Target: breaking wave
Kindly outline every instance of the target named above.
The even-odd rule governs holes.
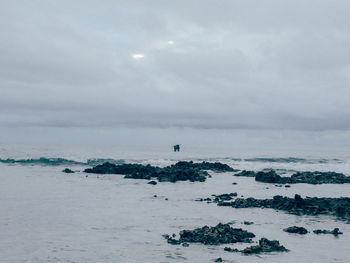
[[[287,158],[256,158],[244,159],[244,161],[249,162],[262,162],[281,163],[306,163],[310,164],[317,163],[342,163],[345,161],[338,159],[307,159],[301,158],[289,157]]]
[[[82,165],[93,166],[107,162],[113,163],[116,164],[122,164],[126,162],[124,160],[104,159],[90,159],[85,162],[83,162],[72,160],[61,158],[53,158],[39,157],[41,158],[33,159],[10,159],[12,158],[5,159],[1,159],[0,157],[0,163],[11,164],[33,165],[57,166],[62,165]]]

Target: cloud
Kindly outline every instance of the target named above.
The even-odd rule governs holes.
[[[350,43],[350,19],[347,13],[350,5],[347,1],[246,1],[241,2],[224,0],[217,3],[208,0],[196,1],[105,1],[103,6],[93,1],[3,1],[0,13],[0,28],[2,35],[0,42],[0,124],[4,127],[98,127],[102,128],[133,127],[165,128],[172,127],[186,127],[202,129],[257,129],[350,130],[350,107],[348,101],[350,94],[350,56],[347,50]]]

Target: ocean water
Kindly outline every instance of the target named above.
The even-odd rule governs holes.
[[[220,161],[238,169],[257,170],[268,168],[278,169],[287,174],[297,171],[335,171],[350,175],[350,158],[345,153],[329,156],[325,153],[306,154],[266,153],[213,152],[208,149],[184,149],[179,153],[171,153],[171,148],[157,149],[139,149],[98,146],[0,145],[0,262],[12,263],[25,262],[107,262],[147,262],[152,263],[169,262],[211,262],[220,256],[226,262],[258,263],[263,262],[288,263],[319,262],[350,262],[350,224],[328,216],[297,216],[269,209],[235,209],[193,200],[208,197],[214,194],[237,192],[239,196],[262,198],[269,198],[277,194],[291,197],[295,195],[319,197],[350,197],[350,185],[317,185],[297,184],[287,188],[255,182],[253,178],[235,177],[230,173],[212,173],[205,183],[195,182],[159,183],[155,186],[147,184],[145,180],[124,179],[119,175],[87,175],[80,171],[91,165],[107,159],[117,162],[127,162],[166,166],[179,160],[210,161]],[[213,226],[220,222],[225,223],[231,222],[233,227],[243,228],[256,234],[255,242],[262,237],[279,240],[291,252],[285,253],[272,253],[255,256],[245,256],[238,253],[230,253],[223,250],[224,246],[207,246],[199,244],[192,244],[188,247],[169,245],[161,235],[176,233],[184,229],[192,229],[206,225]],[[337,237],[330,235],[317,235],[310,233],[304,236],[285,233],[283,229],[292,225],[304,226],[310,231],[317,229],[331,229],[338,227],[344,234]],[[60,172],[67,167],[80,172],[73,174],[67,174]],[[234,244],[229,247],[242,248],[251,244]],[[253,225],[245,226],[242,221],[254,221]]]

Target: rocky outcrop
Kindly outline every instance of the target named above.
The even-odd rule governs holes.
[[[332,230],[320,230],[320,229],[312,231],[316,234],[331,234],[335,236],[337,236],[341,234],[343,234],[343,233],[339,231],[339,228],[335,228]]]
[[[175,238],[175,235],[169,236],[165,236],[170,244],[193,243],[201,243],[207,245],[215,245],[235,243],[239,242],[243,242],[250,243],[255,236],[254,234],[240,228],[233,228],[228,224],[224,224],[220,223],[214,227],[210,227],[206,226],[192,230],[184,230],[179,233],[180,237],[177,241]]]
[[[196,199],[195,201],[205,202],[212,203],[217,203],[226,201],[230,201],[231,200],[238,196],[238,195],[235,191],[234,193],[226,194],[217,195],[213,194],[213,198],[204,198]]]
[[[303,228],[305,227],[292,226],[284,229],[282,230],[285,232],[297,234],[299,234],[303,235],[308,233],[307,229]]]
[[[257,172],[244,170],[238,173],[234,174],[234,176],[236,176],[241,177],[239,176],[246,177],[255,177],[256,175],[256,173]]]
[[[284,247],[285,246],[280,245],[279,241],[275,240],[269,240],[266,238],[261,238],[258,245],[248,247],[242,250],[234,249],[226,247],[224,250],[230,252],[241,252],[247,255],[264,253],[273,252],[288,252],[289,250]]]
[[[342,173],[330,172],[317,172],[319,171],[311,172],[308,171],[304,172],[297,172],[289,177],[283,177],[279,175],[273,170],[255,172],[253,171],[245,171],[245,170],[241,172],[234,175],[237,176],[255,177],[255,180],[259,182],[279,184],[294,184],[298,183],[317,184],[339,184],[350,183],[350,176],[346,176]]]
[[[292,214],[301,215],[332,215],[337,217],[341,219],[345,219],[350,220],[350,198],[340,197],[342,198],[325,198],[309,197],[303,198],[299,195],[296,194],[294,198],[284,197],[279,195],[275,196],[271,199],[261,199],[249,198],[245,199],[241,198],[236,198],[235,200],[227,202],[220,202],[216,205],[221,206],[230,206],[234,208],[252,208],[256,207],[261,208],[272,208],[278,210],[282,210]]]
[[[68,168],[64,168],[66,169],[62,170],[63,173],[76,173],[74,171]]]
[[[149,165],[133,164],[120,164],[118,165],[107,162],[103,164],[95,166],[96,167],[85,169],[85,173],[107,174],[121,174],[125,175],[125,178],[140,179],[150,179],[154,178],[161,182],[192,181],[192,182],[197,181],[204,182],[209,175],[205,170],[211,170],[217,172],[223,172],[234,171],[234,169],[227,165],[218,162],[212,163],[206,162],[198,163],[182,161],[172,165],[162,168]]]
[[[235,169],[234,169],[226,164],[220,163],[221,162],[216,162],[212,163],[203,161],[204,162],[199,163],[195,163],[192,161],[186,162],[188,161],[181,161],[177,163],[173,166],[178,168],[187,169],[194,168],[202,170],[210,170],[216,172],[230,172],[239,171]]]

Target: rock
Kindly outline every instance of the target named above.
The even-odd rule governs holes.
[[[216,195],[212,195],[215,197],[213,201],[213,202],[217,203],[218,202],[228,201],[234,199],[232,198],[237,197],[238,194],[235,191],[234,193],[226,194]]]
[[[189,244],[185,242],[186,243],[182,243],[182,246],[185,247],[189,247]]]
[[[293,227],[289,227],[282,230],[285,232],[298,234],[302,234],[303,235],[308,233],[307,229],[303,228],[305,227],[291,226]]]
[[[239,250],[239,252],[241,252],[245,254],[257,254],[271,252],[285,252],[290,251],[284,247],[285,246],[280,245],[279,241],[275,240],[271,241],[265,238],[261,238],[259,241],[259,244],[255,246],[248,247],[242,250]]]
[[[157,197],[157,195],[153,195],[153,197]]]
[[[153,181],[151,181],[146,184],[154,185],[158,184],[156,183],[158,182],[151,180]]]
[[[74,171],[68,168],[64,168],[66,169],[62,170],[62,172],[67,173],[76,173]]]
[[[337,235],[343,234],[343,233],[339,231],[339,228],[334,228],[332,231],[328,230],[320,230],[320,229],[312,231],[316,234],[333,234],[335,236],[339,236]]]
[[[236,176],[251,177],[255,177],[256,175],[257,174],[253,171],[250,171],[244,170],[240,172],[233,175]]]
[[[250,243],[255,236],[254,234],[240,228],[233,228],[228,224],[223,224],[219,223],[216,227],[210,227],[206,226],[192,230],[184,230],[180,232],[180,236],[179,240],[175,240],[174,238],[170,237],[168,239],[168,243],[172,244],[191,243],[201,243],[207,245],[216,245],[233,243],[242,242]]]
[[[201,199],[197,199],[194,201],[203,202],[205,201],[209,203],[210,202],[212,202],[212,199],[210,198],[204,198],[206,199],[200,198]]]
[[[281,183],[282,179],[282,177],[278,175],[277,174],[274,170],[270,170],[272,171],[266,171],[268,172],[261,171],[255,174],[255,180],[259,182],[272,183]]]
[[[254,224],[254,222],[246,221],[244,221],[243,224],[246,225],[250,225]]]
[[[237,198],[232,201],[225,201],[216,203],[219,206],[230,206],[234,208],[251,208],[255,207],[264,208],[273,208],[273,209],[285,211],[292,214],[301,215],[332,215],[337,217],[341,219],[345,219],[350,220],[350,198],[345,197],[337,198],[325,198],[309,197],[303,198],[299,195],[296,194],[294,198],[285,197],[277,195],[272,198],[274,199],[263,199],[247,198],[245,199],[241,198]]]
[[[120,164],[118,165],[107,162],[96,166],[92,168],[85,169],[85,173],[110,174],[121,174],[125,175],[124,178],[139,179],[147,179],[156,178],[160,182],[170,182],[185,181],[187,180],[193,182],[197,181],[204,182],[209,174],[200,167],[210,167],[209,163],[200,163],[200,165],[195,164],[192,162],[178,162],[177,164],[169,166],[162,168],[149,165],[131,164]],[[230,169],[223,165],[213,164],[214,169],[219,169],[220,166],[222,169]]]
[[[292,186],[288,185],[285,185],[285,188],[290,188]]]
[[[350,183],[350,176],[346,176],[342,173],[330,172],[321,172],[317,171],[311,172],[305,171],[307,172],[298,172],[294,173],[291,177],[283,177],[277,174],[274,170],[254,172],[255,171],[248,171],[244,170],[241,172],[234,175],[237,176],[255,177],[255,180],[259,182],[278,184],[294,184],[298,183],[317,184],[339,184]]]
[[[235,182],[233,182],[232,185],[237,185],[237,183]]]
[[[213,262],[223,262],[222,258],[218,258]]]
[[[234,169],[226,164],[225,164],[218,162],[212,163],[203,161],[202,163],[195,163],[192,161],[187,162],[185,161],[180,161],[173,166],[184,169],[188,169],[192,168],[203,170],[210,170],[216,172],[231,172],[238,171]]]

